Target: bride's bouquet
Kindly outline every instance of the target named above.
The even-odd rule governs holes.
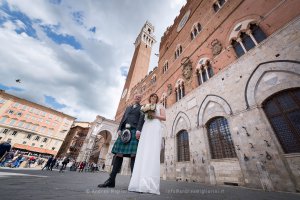
[[[142,112],[146,114],[144,115],[146,115],[148,119],[153,119],[153,115],[155,114],[156,106],[156,104],[146,104],[142,106],[141,109]]]

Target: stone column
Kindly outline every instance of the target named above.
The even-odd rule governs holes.
[[[237,43],[238,41],[245,53],[247,52],[247,51],[241,40],[241,38],[238,38],[237,41]]]
[[[257,47],[258,44],[256,40],[252,34],[252,31],[250,29],[245,32],[251,37],[251,38]]]

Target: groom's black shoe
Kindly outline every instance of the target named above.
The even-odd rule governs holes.
[[[104,184],[99,184],[98,187],[101,188],[107,188],[105,187],[114,188],[115,186],[115,181],[110,178],[103,183]]]

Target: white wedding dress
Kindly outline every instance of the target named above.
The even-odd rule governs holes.
[[[160,120],[156,119],[149,120],[145,116],[145,121],[142,129],[137,151],[134,167],[128,190],[138,192],[149,193],[160,194],[159,188],[160,186],[160,161],[161,139],[161,133],[162,129]],[[157,104],[156,115],[160,115],[160,108],[164,109],[162,105]]]

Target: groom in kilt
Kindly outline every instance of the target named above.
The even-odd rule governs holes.
[[[112,153],[116,155],[113,162],[113,168],[109,178],[102,184],[97,185],[101,188],[104,187],[115,187],[115,181],[117,173],[120,171],[123,161],[123,157],[131,157],[131,162],[130,164],[132,173],[133,169],[138,145],[138,140],[140,137],[141,132],[144,122],[144,115],[140,109],[141,107],[140,102],[142,97],[139,93],[134,96],[134,101],[133,105],[127,107],[121,121],[117,131],[118,137],[112,149]],[[126,128],[129,132],[124,131]],[[128,132],[131,136],[128,137]]]

